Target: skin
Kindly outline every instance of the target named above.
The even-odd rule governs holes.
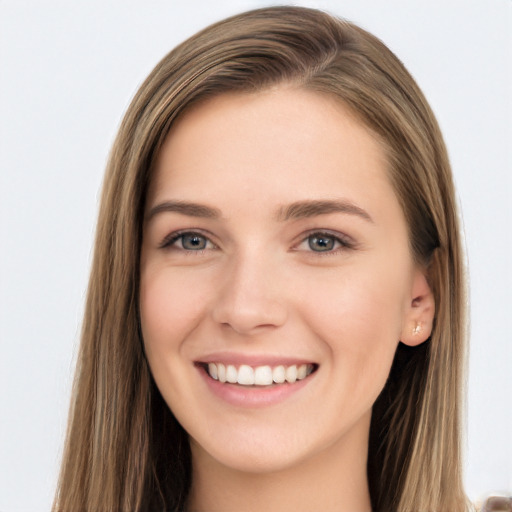
[[[371,407],[386,382],[398,341],[413,345],[425,341],[430,334],[435,305],[423,271],[415,266],[410,253],[404,216],[388,178],[385,152],[381,144],[342,103],[324,95],[282,85],[260,93],[223,95],[194,107],[175,124],[160,153],[148,194],[142,247],[140,307],[145,349],[153,376],[167,404],[190,435],[193,463],[193,479],[188,510],[231,511],[341,510],[370,511],[366,464]],[[212,394],[195,364],[214,352],[247,356],[299,357],[318,366],[304,387],[281,402],[263,407],[237,407]],[[361,211],[315,211],[283,220],[283,208],[299,201],[344,201]],[[155,207],[169,201],[187,201],[217,209],[219,217],[212,218],[174,211],[153,212]],[[162,242],[181,230],[196,232],[206,247],[198,251],[183,248],[182,238],[162,248]],[[310,234],[324,232],[333,248],[320,253]]]

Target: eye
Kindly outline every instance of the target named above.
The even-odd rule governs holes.
[[[213,248],[214,244],[205,236],[196,232],[182,232],[178,233],[173,233],[164,239],[160,246],[162,248],[175,248],[179,250],[192,251],[201,251],[207,249]]]
[[[310,235],[307,239],[309,248],[316,252],[325,252],[333,250],[336,244],[336,238],[331,235],[317,233],[319,234]]]
[[[345,248],[350,248],[353,246],[352,241],[341,235],[335,235],[331,233],[321,232],[314,232],[307,236],[296,249],[321,253],[335,253],[339,250]]]
[[[206,248],[207,244],[207,239],[200,235],[193,233],[189,233],[180,235],[181,243],[182,247],[187,250],[202,250]]]

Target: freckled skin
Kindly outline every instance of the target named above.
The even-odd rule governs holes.
[[[158,214],[144,227],[141,267],[140,306],[144,343],[151,370],[164,399],[190,435],[195,471],[218,469],[261,474],[286,471],[306,465],[310,468],[329,468],[340,473],[350,466],[355,481],[366,483],[365,468],[371,407],[386,382],[398,340],[406,341],[421,312],[421,297],[429,292],[423,274],[414,266],[408,247],[406,222],[386,173],[385,151],[341,103],[315,93],[283,87],[260,93],[221,96],[191,109],[173,128],[162,149],[148,195],[148,208],[167,200],[181,200],[207,205],[222,211],[219,219],[199,218],[170,212]],[[194,362],[206,354],[218,351],[300,357],[319,365],[308,386],[285,401],[262,409],[236,408],[211,395]],[[279,208],[299,200],[346,199],[368,212],[373,222],[354,215],[337,212],[283,222],[274,216]],[[205,251],[184,250],[177,244],[161,249],[162,239],[179,230],[197,231],[209,241]],[[353,245],[324,253],[312,251],[307,238],[312,232],[326,231],[348,237]],[[428,328],[413,340],[417,344],[429,336]]]

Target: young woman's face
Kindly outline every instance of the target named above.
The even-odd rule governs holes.
[[[225,95],[196,106],[174,126],[161,151],[147,198],[141,265],[140,311],[145,348],[152,374],[167,404],[190,436],[194,461],[207,460],[244,471],[273,471],[351,450],[365,455],[372,405],[385,384],[399,339],[410,339],[420,288],[426,284],[422,273],[415,268],[410,254],[405,219],[387,176],[385,153],[370,132],[358,122],[342,104],[326,96],[302,90],[282,87],[255,94]],[[418,343],[428,337],[426,330],[416,338]]]

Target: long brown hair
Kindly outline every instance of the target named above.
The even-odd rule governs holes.
[[[460,437],[463,371],[465,364],[465,280],[451,171],[441,133],[425,98],[402,64],[381,41],[358,27],[316,10],[294,7],[273,7],[244,13],[208,27],[173,50],[152,71],[129,106],[112,149],[105,177],[66,443],[53,511],[108,511],[183,510],[190,482],[191,460],[187,436],[163,400],[153,382],[143,350],[138,310],[139,263],[144,203],[154,161],[173,122],[192,104],[223,93],[257,91],[285,82],[335,97],[348,106],[382,143],[388,156],[389,176],[408,222],[411,251],[416,261],[426,267],[437,307],[432,337],[422,345],[412,348],[399,344],[387,384],[373,407],[368,464],[368,474],[373,510],[380,511],[417,512],[462,511],[468,508],[461,481]]]

